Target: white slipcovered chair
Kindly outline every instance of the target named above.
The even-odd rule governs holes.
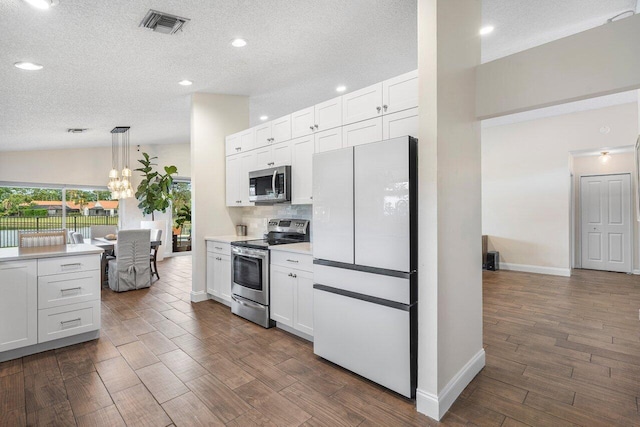
[[[150,241],[150,234],[149,230],[122,230],[118,232],[116,252],[116,259],[109,260],[109,286],[113,291],[120,292],[150,287],[151,283],[151,271],[149,259]]]

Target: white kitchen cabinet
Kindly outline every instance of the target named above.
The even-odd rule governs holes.
[[[255,128],[252,128],[230,135],[225,138],[225,142],[226,156],[237,154],[244,152],[249,151],[255,148]]]
[[[382,83],[383,107],[383,114],[391,114],[418,106],[418,76],[417,69],[408,73],[386,80]]]
[[[314,155],[313,160],[313,217],[312,221],[314,238],[313,245],[313,258],[322,259],[346,263],[354,263],[354,235],[353,148],[344,148],[339,150],[328,151]]]
[[[314,135],[315,139],[315,153],[318,153],[331,150],[342,148],[342,130],[341,126],[336,128],[320,132],[318,132]]]
[[[207,292],[218,299],[231,304],[231,266],[230,255],[217,253],[209,250],[208,247],[207,255],[206,274]]]
[[[248,176],[249,172],[256,169],[256,165],[257,149],[249,152],[235,155],[227,157],[226,162],[226,202],[227,206],[254,206],[249,200],[249,180]]]
[[[84,333],[100,329],[101,320],[100,315],[100,299],[84,302],[43,309],[40,309],[38,313],[38,342],[41,343]]]
[[[264,123],[254,127],[255,137],[255,142],[254,147],[259,149],[261,147],[271,144],[272,132],[272,122],[270,121],[265,123]]]
[[[259,170],[287,165],[291,165],[291,140],[274,145],[265,147],[255,150],[256,159],[255,170]]]
[[[37,271],[37,260],[32,260],[22,261],[0,262],[0,287],[2,291],[2,298],[0,298],[0,352],[36,344],[38,339],[37,334],[38,330]]]
[[[315,123],[315,111],[314,107],[309,107],[291,114],[291,118],[292,138],[297,138],[309,135],[313,133],[315,129],[314,127]]]
[[[381,117],[376,118],[355,123],[342,127],[342,131],[343,135],[342,140],[342,145],[345,147],[361,145],[382,140],[383,132],[383,118]]]
[[[272,121],[272,126],[271,143],[275,144],[287,141],[292,139],[291,115],[286,115],[286,116],[276,119]]]
[[[400,112],[384,115],[382,119],[383,137],[384,140],[408,135],[417,138],[418,136],[418,108],[412,108]]]
[[[283,255],[279,258],[273,258],[271,265],[270,315],[272,320],[278,321],[279,326],[285,325],[313,337],[313,284],[312,261],[311,255],[292,254],[287,252],[274,250],[273,254]],[[286,264],[287,259],[295,259],[302,268],[293,268]]]
[[[383,83],[378,83],[342,96],[342,113],[343,119],[341,124],[345,125],[377,117],[382,115],[382,95]]]
[[[307,136],[295,139],[291,141],[291,149],[292,199],[291,204],[312,204],[312,173],[314,146],[315,139],[313,134]]]
[[[236,133],[231,135],[226,136],[225,141],[225,146],[226,156],[230,156],[239,152],[240,144],[240,133]]]
[[[273,158],[273,150],[271,146],[265,146],[267,147],[262,147],[255,150],[256,160],[256,170],[266,169],[272,167],[273,167],[274,163]]]
[[[324,131],[342,126],[342,96],[317,104],[314,107],[314,131]]]

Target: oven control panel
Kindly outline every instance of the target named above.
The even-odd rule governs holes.
[[[270,219],[268,222],[268,232],[283,232],[290,233],[307,234],[308,232],[309,220],[299,219]]]

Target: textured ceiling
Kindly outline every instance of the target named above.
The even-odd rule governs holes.
[[[335,86],[342,83],[352,90],[416,68],[416,0],[180,0],[113,0],[107,1],[61,0],[59,5],[47,11],[33,9],[21,0],[2,0],[0,4],[0,101],[0,151],[110,145],[110,129],[116,126],[131,126],[132,144],[179,143],[189,142],[189,96],[193,91],[244,95],[251,96],[251,121],[264,114],[275,117],[335,96]],[[497,30],[483,41],[483,60],[495,58],[598,25],[611,15],[634,6],[635,0],[483,0],[483,22],[495,25]],[[191,18],[184,31],[173,36],[155,33],[138,28],[140,20],[150,8]],[[30,61],[44,64],[44,71],[26,72],[12,67],[16,61]],[[228,43],[235,37],[247,38],[249,45],[241,49],[232,48]],[[89,128],[86,134],[67,134],[66,129],[72,127]],[[184,78],[194,81],[193,86],[183,87],[176,83]]]

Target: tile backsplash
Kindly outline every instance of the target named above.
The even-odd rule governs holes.
[[[312,205],[273,204],[275,205],[246,207],[242,208],[241,223],[247,226],[247,231],[248,235],[261,236],[267,232],[267,220],[277,218],[285,218],[304,219],[311,220],[312,214]],[[310,224],[311,228],[314,224]],[[311,237],[312,240],[312,232]]]

